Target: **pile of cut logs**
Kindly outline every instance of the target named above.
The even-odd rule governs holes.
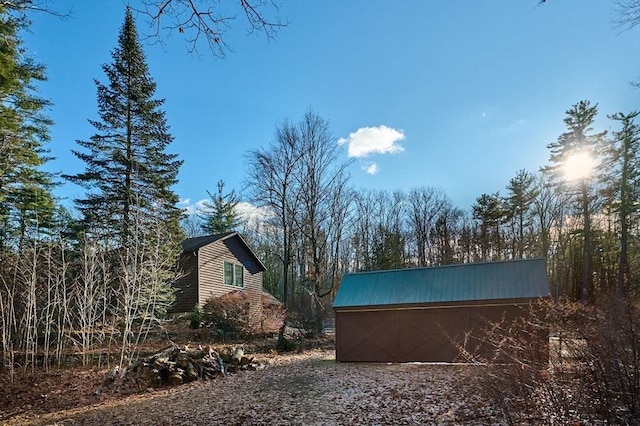
[[[112,388],[117,392],[138,389],[148,389],[168,385],[174,386],[197,380],[205,380],[243,370],[255,370],[264,368],[264,365],[245,355],[242,347],[228,348],[218,352],[209,346],[205,347],[190,348],[188,345],[184,347],[173,346],[154,354],[141,359],[121,370],[117,367],[111,370],[103,383],[96,391],[96,395],[100,395],[106,387]]]

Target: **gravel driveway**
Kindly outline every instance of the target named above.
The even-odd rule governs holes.
[[[216,380],[133,396],[93,406],[31,418],[14,419],[10,424],[101,425],[361,425],[493,425],[503,423],[500,413],[491,406],[482,401],[474,381],[476,367],[456,365],[336,363],[334,351],[313,351],[303,355],[271,358],[268,367],[258,371],[241,373]]]

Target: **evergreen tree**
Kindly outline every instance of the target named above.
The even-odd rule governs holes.
[[[584,100],[579,102],[566,112],[565,123],[567,127],[567,131],[558,137],[557,141],[546,146],[551,150],[550,161],[555,164],[542,169],[555,179],[556,185],[561,191],[570,191],[577,204],[582,217],[582,233],[583,237],[582,254],[582,278],[576,295],[580,300],[587,301],[593,293],[592,266],[592,242],[593,238],[591,226],[592,218],[595,209],[594,204],[595,197],[592,183],[587,173],[577,178],[577,185],[566,181],[568,177],[563,175],[568,164],[579,155],[588,158],[594,156],[598,148],[602,143],[606,132],[592,134],[592,125],[598,112],[597,104],[592,106],[589,101]]]
[[[183,234],[179,223],[183,213],[175,206],[179,200],[171,188],[176,182],[181,161],[177,160],[177,155],[165,152],[172,140],[162,107],[163,100],[154,99],[156,84],[150,76],[144,53],[139,42],[131,11],[127,8],[123,25],[119,34],[118,45],[112,53],[113,63],[101,66],[108,78],[106,86],[96,80],[99,120],[89,120],[97,132],[87,141],[77,141],[86,152],[73,151],[75,155],[86,163],[84,172],[68,177],[72,182],[79,184],[88,190],[85,198],[76,199],[76,204],[82,215],[85,234],[101,244],[108,259],[110,269],[115,272],[109,283],[117,296],[116,305],[110,308],[118,314],[121,337],[121,365],[127,357],[132,358],[137,344],[144,337],[140,334],[134,335],[134,324],[139,324],[141,330],[164,315],[173,298],[171,284],[179,275],[174,266]]]
[[[133,234],[159,222],[167,229],[175,242],[182,237],[179,222],[183,212],[175,206],[179,199],[171,188],[177,181],[178,170],[183,161],[177,160],[177,154],[167,154],[166,150],[172,140],[162,107],[164,100],[154,99],[156,84],[150,76],[144,53],[140,44],[131,11],[127,7],[124,23],[119,34],[118,45],[112,53],[113,63],[101,66],[108,79],[107,86],[96,80],[98,104],[100,120],[89,120],[97,132],[87,141],[76,141],[86,152],[73,151],[76,156],[86,163],[85,171],[67,178],[89,190],[86,197],[75,200],[82,215],[86,229],[108,239],[117,246],[126,246],[132,240]]]
[[[504,207],[503,201],[498,192],[491,194],[483,194],[476,199],[476,203],[472,207],[473,218],[478,221],[480,228],[477,237],[477,241],[481,250],[481,261],[496,260],[502,259],[502,240],[500,228],[505,221],[507,211]]]
[[[27,235],[33,235],[49,225],[55,209],[52,194],[52,175],[39,169],[49,159],[43,145],[49,140],[48,128],[53,123],[43,112],[51,104],[38,96],[35,83],[45,81],[44,66],[36,63],[28,56],[19,36],[20,31],[26,29],[29,23],[19,11],[13,11],[6,5],[0,3],[0,251],[12,243],[19,248]]]
[[[235,210],[240,200],[240,198],[233,189],[230,193],[224,194],[224,181],[220,180],[217,184],[218,190],[216,196],[207,191],[211,201],[205,201],[201,210],[200,208],[199,217],[203,220],[202,231],[208,234],[214,234],[232,231],[239,226],[239,221]]]
[[[538,190],[534,184],[535,177],[530,173],[523,169],[517,172],[515,177],[510,180],[507,188],[508,194],[506,198],[507,207],[511,216],[515,221],[517,242],[514,255],[519,258],[523,258],[527,244],[525,240],[525,228],[530,227],[529,214],[532,205],[538,194]]]
[[[613,133],[613,138],[605,149],[604,173],[605,191],[610,209],[617,213],[617,219],[620,234],[619,241],[619,259],[617,283],[617,291],[621,295],[625,287],[629,273],[628,256],[629,238],[632,218],[638,211],[638,205],[640,201],[640,125],[634,121],[639,116],[640,112],[634,112],[626,114],[619,113],[608,117],[621,123],[622,129]]]
[[[435,224],[431,232],[431,239],[435,253],[435,265],[443,265],[452,264],[457,262],[454,243],[460,238],[461,224],[463,216],[463,211],[453,206],[451,200],[447,197],[440,210],[436,219]]]
[[[388,228],[381,224],[376,225],[371,256],[368,262],[371,266],[371,270],[388,270],[405,268],[407,265],[405,258],[405,240],[402,235]]]

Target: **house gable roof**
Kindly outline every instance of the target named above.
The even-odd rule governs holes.
[[[334,302],[334,308],[387,305],[418,304],[509,299],[536,298],[550,296],[545,258],[463,264],[432,267],[344,274]]]
[[[184,252],[195,252],[202,247],[215,242],[231,238],[238,238],[241,243],[252,256],[263,271],[267,269],[257,256],[240,235],[238,232],[232,231],[223,233],[185,239],[182,243],[182,248]]]
[[[183,251],[188,252],[195,251],[204,246],[216,241],[237,233],[232,231],[223,233],[197,237],[185,239],[182,244]]]

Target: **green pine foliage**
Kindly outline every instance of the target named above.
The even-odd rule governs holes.
[[[477,237],[477,243],[481,251],[481,261],[494,260],[500,260],[503,242],[503,238],[501,232],[501,225],[505,222],[508,210],[506,209],[502,198],[498,192],[492,194],[483,194],[477,198],[475,203],[472,207],[472,214],[474,219],[478,222],[479,230]]]
[[[27,28],[28,22],[25,17],[18,12],[10,10],[7,6],[0,4],[0,250],[10,246],[21,247],[26,239],[37,237],[40,232],[50,226],[56,205],[51,193],[53,176],[40,168],[50,159],[44,146],[49,140],[49,126],[53,123],[44,113],[51,103],[38,96],[36,84],[45,81],[45,67],[28,56],[19,32]]]
[[[617,290],[621,293],[628,291],[628,284],[631,273],[629,248],[634,242],[633,222],[637,222],[637,214],[639,210],[640,188],[640,125],[636,121],[640,112],[633,112],[628,114],[619,113],[609,116],[609,118],[620,123],[621,130],[613,132],[613,137],[605,147],[604,151],[603,174],[605,204],[617,217],[617,224],[619,228],[619,244]]]
[[[154,98],[156,84],[150,75],[143,50],[139,41],[131,11],[127,9],[124,23],[119,34],[118,45],[112,53],[113,62],[102,67],[109,83],[104,84],[96,80],[99,120],[89,120],[97,132],[89,139],[76,141],[83,151],[73,150],[74,154],[86,164],[84,172],[67,177],[73,182],[85,187],[88,191],[85,197],[76,200],[77,206],[82,215],[86,230],[99,236],[109,238],[115,246],[125,246],[134,239],[132,235],[159,221],[172,235],[169,241],[178,242],[182,237],[179,222],[183,212],[175,206],[180,199],[171,188],[177,181],[178,170],[182,163],[175,154],[168,153],[167,149],[173,140],[162,107],[164,100]]]
[[[606,131],[598,133],[592,133],[592,126],[598,113],[598,104],[593,105],[587,100],[583,100],[574,105],[566,111],[566,115],[563,120],[568,130],[561,134],[556,141],[546,145],[550,152],[550,157],[549,159],[552,164],[543,168],[543,171],[551,176],[557,181],[564,182],[563,167],[572,155],[584,153],[594,156],[599,146],[603,143]]]
[[[202,209],[200,209],[199,216],[203,222],[202,229],[206,234],[217,234],[232,231],[239,226],[239,221],[235,210],[241,198],[232,190],[230,193],[224,194],[224,181],[220,180],[217,184],[218,191],[215,195],[207,191],[211,201],[205,201]]]
[[[506,205],[510,219],[514,221],[515,229],[515,246],[516,256],[523,258],[525,254],[528,244],[526,236],[527,231],[531,226],[529,213],[534,202],[538,194],[538,190],[535,184],[535,176],[521,168],[517,173],[515,177],[510,180],[507,188],[508,194],[506,198]]]
[[[167,150],[173,140],[162,107],[164,100],[155,98],[156,84],[150,75],[145,56],[139,40],[131,11],[127,7],[124,23],[119,33],[118,44],[112,53],[113,62],[101,66],[107,77],[106,85],[96,80],[99,120],[89,120],[95,129],[95,134],[88,140],[76,141],[83,150],[73,150],[74,154],[85,163],[85,171],[67,178],[87,189],[86,197],[76,199],[76,205],[82,217],[82,228],[89,241],[102,247],[114,273],[108,284],[118,296],[112,311],[117,313],[122,340],[120,362],[132,356],[139,342],[145,338],[143,330],[163,317],[174,298],[171,284],[181,273],[174,268],[183,235],[180,223],[183,213],[176,205],[179,199],[171,187],[176,183],[181,161]]]

